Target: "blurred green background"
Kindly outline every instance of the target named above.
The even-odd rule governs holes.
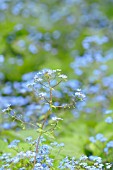
[[[63,72],[71,76],[73,75],[72,69],[70,68],[70,64],[73,60],[72,56],[83,55],[84,51],[82,43],[85,37],[95,35],[102,36],[106,36],[109,38],[109,42],[103,46],[103,51],[112,48],[112,41],[113,37],[112,30],[112,22],[113,16],[112,9],[113,3],[111,0],[105,1],[106,0],[101,1],[97,0],[96,1],[74,0],[55,0],[49,1],[43,0],[33,0],[35,1],[27,0],[28,1],[20,0],[1,0],[0,7],[0,46],[0,52],[1,56],[0,65],[0,72],[4,74],[5,80],[9,80],[13,81],[17,80],[21,80],[21,76],[25,73],[39,70],[46,67],[49,67],[53,69],[62,68]]]
[[[113,0],[94,0],[96,1],[88,0],[17,0],[0,0],[0,78],[1,88],[0,97],[3,96],[12,95],[13,92],[6,93],[4,92],[3,88],[7,83],[12,82],[21,81],[23,74],[40,70],[44,68],[57,69],[57,68],[61,69],[64,74],[68,75],[69,79],[78,79],[82,84],[81,86],[84,92],[92,85],[101,84],[101,77],[93,82],[91,79],[93,71],[98,68],[101,62],[89,62],[86,67],[82,64],[82,60],[85,60],[86,54],[92,53],[92,59],[98,51],[97,59],[101,53],[102,58],[112,58],[113,50]],[[73,116],[68,110],[64,115],[63,111],[61,115],[65,118],[62,124],[61,122],[61,129],[58,133],[58,140],[66,144],[66,148],[62,154],[75,155],[80,156],[83,152],[90,155],[90,152],[99,153],[93,146],[89,147],[89,142],[88,137],[96,133],[103,132],[111,139],[113,136],[111,131],[112,125],[108,128],[103,123],[104,117],[101,113],[104,104],[107,108],[113,109],[112,102],[113,101],[112,87],[106,95],[107,100],[99,102],[92,100],[93,96],[97,95],[95,91],[93,94],[88,94],[87,107],[95,109],[87,115],[84,110],[80,111],[83,115],[79,119],[75,118],[73,121]],[[4,137],[8,137],[11,139],[18,137],[23,138],[31,133],[35,136],[32,132],[28,130],[19,132],[19,136],[13,131],[2,130],[0,134]],[[81,60],[81,68],[84,74],[76,74],[75,68],[78,66],[73,64],[78,56]],[[108,68],[106,76],[112,75],[113,69],[113,60],[108,60],[107,63]],[[94,37],[96,36],[100,38],[99,40],[94,38],[94,43],[91,39],[91,43],[87,50],[84,42],[89,37]],[[4,142],[0,139],[1,145],[5,146]],[[104,38],[105,38],[105,44],[100,41]],[[99,92],[103,95],[103,91]],[[18,97],[21,94],[17,94]],[[65,127],[67,128],[65,132]]]

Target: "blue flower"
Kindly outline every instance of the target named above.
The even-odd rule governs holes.
[[[112,117],[107,117],[105,120],[105,122],[109,124],[113,123],[113,121]]]
[[[13,140],[8,146],[9,148],[13,148],[17,147],[19,142],[21,141],[19,140]]]

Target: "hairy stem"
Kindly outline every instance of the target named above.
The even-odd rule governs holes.
[[[48,81],[50,92],[50,103],[49,101],[50,108],[46,114],[43,122],[41,126],[41,131],[38,138],[36,145],[35,157],[34,158],[33,169],[34,169],[36,162],[36,158],[39,151],[39,146],[41,138],[41,137],[43,133],[44,126],[47,120],[49,115],[51,114],[52,109],[51,105],[52,107],[52,89],[50,84],[50,80],[48,77]]]
[[[37,141],[35,153],[36,153],[34,159],[33,168],[33,170],[36,163],[36,158],[39,150],[39,146],[42,134],[43,134],[43,131],[40,132],[40,133]],[[41,127],[41,130],[45,129],[44,128],[44,126],[50,113],[50,110],[49,110],[46,115]]]

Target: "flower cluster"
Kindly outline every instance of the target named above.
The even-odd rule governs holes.
[[[77,169],[92,170],[102,170],[103,168],[105,169],[109,169],[113,166],[109,163],[105,163],[105,165],[102,161],[102,158],[101,158],[97,156],[91,156],[88,158],[87,156],[83,155],[78,159],[75,159],[75,157],[70,158],[68,157],[65,158],[60,162],[59,169],[62,169],[67,170],[65,169],[73,170]]]
[[[74,157],[71,158],[69,157],[68,156],[58,161],[56,158],[57,155],[54,154],[54,152],[61,150],[64,145],[63,143],[59,144],[56,142],[55,142],[48,144],[44,144],[45,140],[42,136],[41,141],[39,148],[39,152],[36,157],[36,162],[34,168],[33,167],[33,163],[36,152],[35,154],[34,149],[34,143],[38,142],[37,141],[32,139],[31,135],[30,137],[27,137],[25,141],[28,143],[29,149],[30,150],[22,151],[18,151],[14,157],[11,153],[5,153],[0,156],[0,159],[2,163],[1,170],[5,170],[6,168],[9,170],[10,170],[13,168],[15,168],[21,170],[25,170],[29,169],[29,170],[33,168],[35,170],[49,170],[56,167],[56,169],[63,170],[63,169],[66,170],[66,169],[71,170],[79,169],[90,170],[100,170],[104,168],[105,169],[109,169],[113,166],[109,163],[104,163],[101,157],[95,156],[91,156],[87,157],[86,155],[83,155],[78,159]],[[12,146],[14,147],[11,147],[13,149],[19,146],[16,145],[14,146],[13,143],[18,143],[19,141],[17,140],[12,141],[9,146],[13,145]],[[109,144],[109,148],[111,146],[110,142]]]
[[[69,107],[73,105],[74,107],[76,104],[76,102],[84,100],[85,96],[81,91],[81,89],[68,89],[68,93],[66,92],[65,91],[66,85],[65,83],[67,82],[62,82],[67,80],[67,76],[63,74],[61,74],[61,70],[59,69],[54,70],[48,69],[43,69],[43,70],[38,72],[34,77],[34,82],[28,85],[28,87],[32,88],[38,99],[38,96],[46,105],[51,103],[52,105],[50,106],[58,108],[56,107],[64,108],[69,106]],[[69,96],[68,97],[69,102],[67,103],[62,103],[65,97],[65,94]],[[50,100],[50,99],[52,98],[52,104]],[[57,99],[57,101],[54,100]],[[59,85],[59,89],[58,87]],[[57,102],[57,106],[56,104]]]
[[[25,170],[29,169],[29,170],[33,168],[34,158],[36,154],[34,150],[34,144],[37,143],[37,140],[33,140],[31,136],[28,136],[25,141],[29,144],[28,145],[29,150],[24,151],[22,147],[18,145],[20,141],[19,140],[15,140],[10,143],[8,147],[17,151],[16,155],[14,156],[10,153],[5,153],[0,156],[0,159],[2,163],[2,169],[5,170],[5,168],[9,169],[16,168]],[[44,144],[45,140],[43,137],[41,137],[39,149],[39,151],[36,157],[36,162],[34,168],[34,170],[50,170],[53,165],[55,160],[53,159],[54,157],[55,156],[50,154],[53,152],[54,154],[54,149],[59,151],[64,145],[63,143],[59,144],[56,142],[55,142],[48,144]],[[17,150],[15,149],[20,148]],[[21,148],[22,150],[22,151],[20,150]]]
[[[106,117],[105,120],[106,123],[111,124],[113,123],[113,114],[112,116],[113,111],[111,110],[106,110],[105,113],[104,113]],[[111,116],[108,116],[109,115]]]
[[[92,135],[89,139],[92,143],[96,143],[96,141],[98,141],[102,142],[102,143],[107,141],[107,137],[106,139],[103,134],[99,133],[94,137]]]

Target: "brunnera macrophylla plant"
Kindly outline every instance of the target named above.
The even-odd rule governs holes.
[[[46,139],[41,136],[38,151],[37,157],[36,155],[35,148],[36,143],[37,145],[37,140],[33,140],[31,136],[30,136],[26,138],[25,141],[27,145],[27,152],[21,144],[20,140],[13,140],[8,146],[8,148],[12,149],[17,153],[12,156],[12,154],[10,153],[5,153],[0,156],[0,159],[2,162],[3,163],[0,170],[4,170],[6,169],[13,170],[11,169],[18,170],[32,170],[30,169],[37,170],[44,170],[55,169],[54,166],[55,161],[55,157],[59,158],[58,157],[58,155],[64,146],[64,144],[63,143],[59,144],[57,142],[49,143],[51,144],[46,144]],[[36,162],[34,166],[34,157],[36,156]],[[54,154],[55,153],[57,154]],[[53,156],[54,155],[56,156]]]
[[[65,158],[61,159],[59,159],[59,155],[61,151],[64,147],[64,144],[62,143],[58,144],[57,142],[53,142],[49,144],[46,144],[46,139],[42,137],[40,139],[39,151],[36,158],[36,163],[34,167],[33,165],[34,161],[34,157],[36,154],[34,150],[37,140],[33,140],[31,136],[27,137],[25,140],[28,146],[27,152],[20,144],[21,144],[19,140],[14,140],[7,146],[10,148],[17,152],[15,153],[17,154],[13,155],[10,153],[5,153],[0,156],[0,159],[2,163],[2,165],[0,164],[1,165],[0,170],[32,170],[30,169],[37,170],[105,170],[109,169],[113,166],[109,163],[103,163],[103,161],[101,157],[95,156],[91,156],[88,158],[87,156],[83,155],[78,159],[77,159],[74,157],[71,158],[67,156]]]
[[[85,97],[85,95],[81,93],[81,92],[78,88],[78,91],[74,90],[76,91],[70,99],[70,103],[63,103],[59,104],[59,102],[54,99],[54,92],[57,88],[58,90],[58,85],[62,82],[67,80],[67,76],[63,74],[61,74],[61,70],[59,69],[55,70],[45,69],[39,72],[35,75],[33,83],[27,85],[33,90],[33,91],[39,100],[37,101],[41,104],[39,105],[46,105],[47,109],[47,111],[45,115],[44,115],[41,123],[38,123],[39,128],[38,130],[39,134],[36,146],[35,154],[36,152],[36,154],[34,158],[34,168],[36,163],[36,159],[39,149],[38,150],[41,136],[45,133],[44,128],[47,121],[49,117],[51,117],[53,113],[53,109],[61,108],[65,108],[75,107],[77,101],[81,100],[82,101]],[[46,135],[49,132],[54,130],[56,126],[58,121],[62,119],[60,118],[56,117],[52,117],[52,118],[55,122],[55,124],[52,124],[53,128],[46,131]],[[54,103],[58,102],[57,105]]]
[[[39,157],[40,148],[39,150],[40,146],[41,139],[43,135],[47,135],[47,136],[51,137],[58,124],[59,121],[63,119],[56,116],[54,112],[58,109],[64,109],[71,108],[71,107],[75,108],[77,102],[80,101],[84,100],[85,96],[81,91],[80,89],[75,89],[72,96],[69,96],[69,103],[64,103],[62,102],[56,97],[55,92],[56,91],[60,90],[59,85],[62,82],[67,80],[67,76],[63,74],[61,74],[61,70],[59,69],[55,70],[45,69],[36,74],[32,83],[29,83],[28,86],[35,95],[36,96],[38,105],[46,107],[46,113],[39,117],[39,120],[36,120],[36,124],[30,123],[29,124],[36,128],[36,130],[38,133],[36,141],[34,144],[35,148],[33,152],[33,156],[31,164],[32,169],[36,169],[37,159],[38,155]],[[8,108],[3,110],[3,112],[7,112],[13,119],[20,122],[23,128],[25,128],[25,126],[26,122],[23,121],[21,115],[18,117],[17,118],[15,111],[14,113],[9,104]],[[50,122],[47,120],[51,120],[51,124],[47,123]],[[12,142],[15,143],[15,142],[16,141]],[[17,140],[16,143],[18,143]],[[48,126],[49,128],[46,127]]]
[[[34,78],[34,81],[28,85],[33,93],[36,95],[38,104],[42,105],[42,106],[46,105],[46,109],[47,109],[46,113],[39,118],[34,124],[30,122],[25,122],[23,121],[21,116],[17,117],[15,112],[12,110],[10,105],[9,104],[8,108],[4,109],[3,112],[7,112],[12,118],[15,121],[19,121],[21,124],[24,129],[27,123],[29,125],[34,127],[34,128],[38,133],[36,140],[33,140],[31,136],[25,139],[25,144],[29,145],[28,146],[27,149],[24,148],[21,141],[14,139],[8,146],[9,149],[13,149],[12,155],[11,153],[3,153],[0,157],[1,163],[0,161],[0,166],[1,166],[0,170],[32,170],[58,170],[62,169],[67,170],[67,169],[72,170],[80,170],[84,169],[89,170],[104,170],[109,169],[113,166],[108,162],[109,163],[105,162],[104,161],[101,157],[97,156],[93,156],[93,155],[88,157],[84,155],[82,155],[78,160],[74,157],[70,157],[66,156],[65,158],[59,160],[59,156],[61,151],[64,147],[63,143],[59,144],[55,141],[49,144],[45,140],[42,136],[46,136],[51,137],[58,124],[59,120],[60,121],[64,119],[57,117],[58,111],[57,113],[57,109],[67,109],[71,107],[75,107],[77,102],[80,101],[84,100],[85,96],[81,91],[80,89],[75,90],[70,98],[69,103],[60,103],[54,92],[60,90],[59,85],[61,83],[67,79],[67,76],[61,74],[61,70],[52,70],[46,69],[39,72],[38,72]],[[100,135],[101,140],[103,140],[102,136]],[[55,112],[56,110],[56,114],[55,116]]]

